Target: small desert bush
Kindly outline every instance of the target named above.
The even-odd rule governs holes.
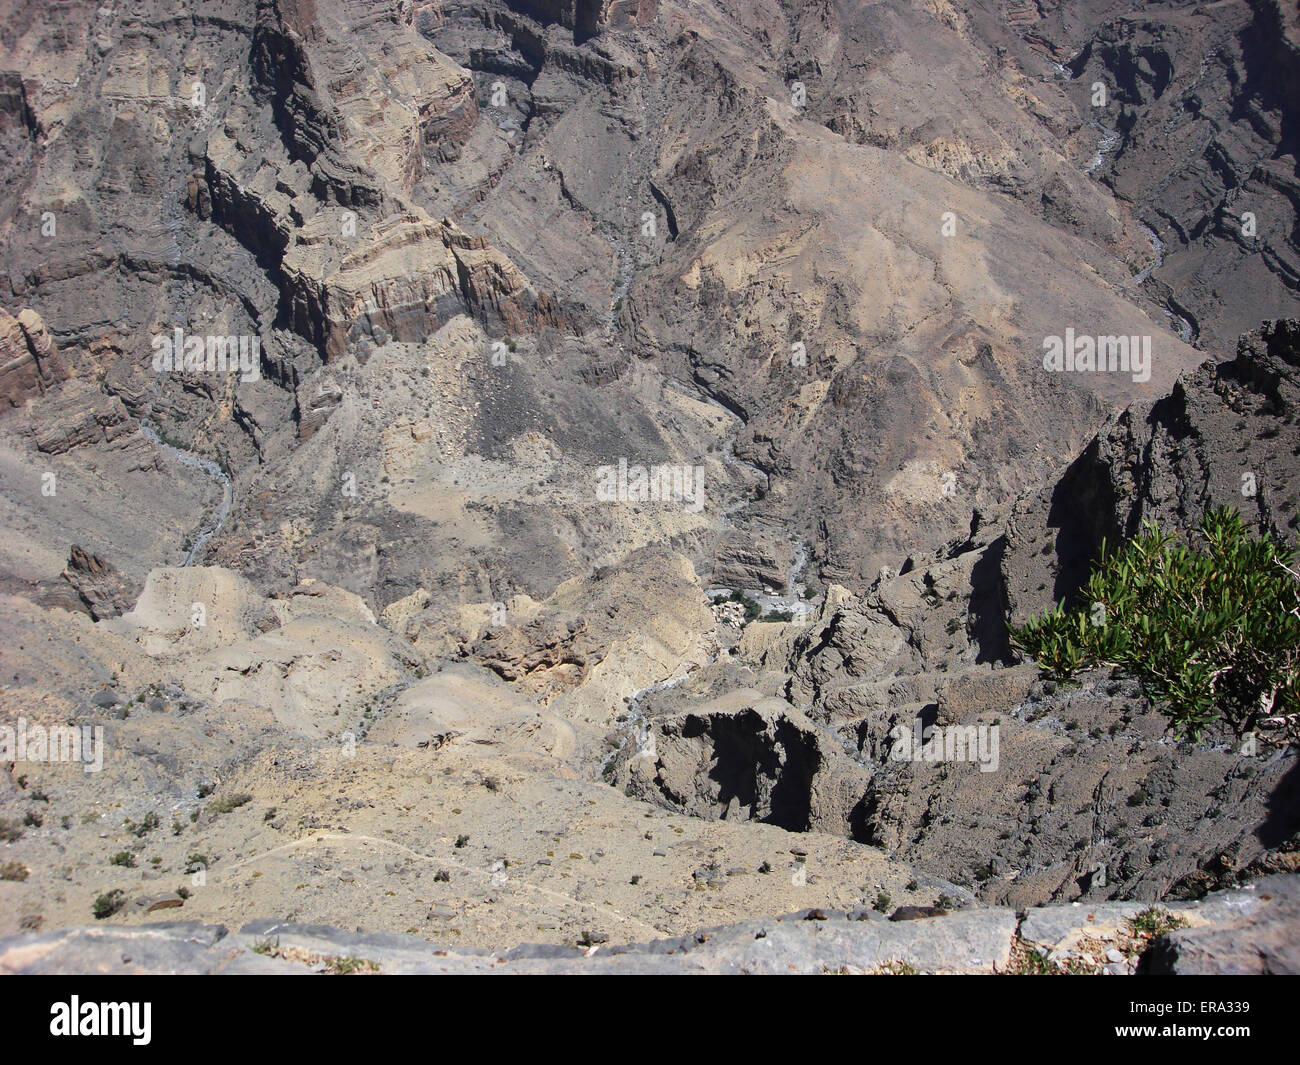
[[[92,910],[94,917],[98,920],[106,919],[121,909],[125,901],[125,897],[122,891],[118,889],[97,896],[93,904]]]
[[[226,814],[252,801],[252,796],[248,793],[240,792],[229,795],[210,804],[208,808],[209,812],[216,814]]]

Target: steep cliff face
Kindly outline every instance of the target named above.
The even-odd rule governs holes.
[[[1016,501],[1005,521],[990,521],[953,561],[917,565],[917,573],[884,582],[864,601],[846,604],[800,644],[791,695],[808,699],[845,738],[882,765],[867,788],[861,813],[865,836],[934,871],[962,882],[961,865],[972,871],[985,897],[1019,901],[1188,891],[1287,859],[1300,823],[1297,761],[1282,736],[1280,757],[1255,757],[1255,741],[1225,733],[1207,745],[1163,743],[1164,722],[1128,682],[1097,678],[1073,689],[1042,685],[1027,666],[984,672],[978,662],[1011,660],[1001,619],[1019,622],[1077,591],[1106,540],[1113,545],[1151,518],[1166,530],[1190,530],[1212,506],[1234,505],[1256,529],[1294,543],[1300,519],[1297,406],[1300,401],[1300,322],[1283,319],[1240,338],[1235,359],[1203,365],[1155,404],[1138,404],[1113,417],[1051,488]],[[939,725],[1001,722],[1003,767],[1025,790],[1008,796],[976,772],[932,770],[890,762],[889,730],[914,718]],[[1068,838],[1082,844],[1066,863],[1047,857]],[[961,582],[943,575],[956,565]]]
[[[62,376],[90,382],[132,417],[163,424],[166,437],[236,471],[265,460],[277,434],[312,415],[317,381],[300,400],[298,387],[344,355],[365,359],[377,340],[422,343],[457,315],[470,315],[496,336],[540,331],[566,319],[560,308],[480,232],[466,232],[411,193],[444,158],[458,152],[480,119],[474,78],[419,35],[407,3],[227,1],[177,23],[165,3],[117,11],[91,4],[15,5],[5,38],[3,204],[7,321],[4,381],[9,405],[46,393]],[[256,338],[259,364],[244,381],[154,372],[154,340],[180,329],[186,335]],[[104,437],[62,424],[67,413],[58,407],[38,423],[75,447]],[[55,324],[27,331],[20,324],[42,307]]]
[[[21,407],[28,399],[41,396],[66,373],[43,321],[33,310],[24,307],[16,317],[0,310],[0,401],[10,407]]]
[[[1072,600],[1099,555],[1103,539],[1112,544],[1135,534],[1148,519],[1167,529],[1193,529],[1207,509],[1227,505],[1238,509],[1256,530],[1292,541],[1300,524],[1300,463],[1296,453],[1295,424],[1300,415],[1300,334],[1296,320],[1278,320],[1240,338],[1234,359],[1201,367],[1156,403],[1136,405],[1113,417],[1050,489],[1020,500],[1011,512],[1002,569],[1011,616],[1017,624],[1064,599]]]
[[[637,798],[709,820],[750,821],[774,825],[793,832],[819,831],[839,835],[852,834],[854,809],[867,782],[867,774],[843,758],[838,748],[809,720],[782,700],[762,697],[757,693],[738,692],[677,714],[658,716],[649,724],[644,744],[611,774],[612,781]]]
[[[573,31],[579,36],[590,36],[607,29],[622,29],[647,23],[655,18],[660,0],[508,0],[509,6],[520,12],[537,18],[545,23],[557,23]]]
[[[1242,0],[1217,7],[1212,16],[1195,4],[1170,4],[1148,13],[1112,3],[1038,5],[1042,14],[1031,23],[1081,88],[1103,85],[1107,104],[1089,108],[1094,129],[1104,140],[1091,174],[1114,191],[1162,239],[1165,262],[1149,283],[1190,335],[1201,335],[1208,349],[1226,350],[1261,319],[1289,315],[1300,290],[1300,226],[1297,161],[1300,155],[1294,119],[1300,96],[1300,13],[1287,0]]]
[[[1146,237],[1108,191],[1083,172],[1075,137],[1083,118],[1045,59],[1003,29],[904,3],[878,11],[772,3],[660,16],[635,34],[608,33],[575,50],[567,33],[511,4],[483,2],[448,9],[426,32],[437,45],[506,92],[500,121],[525,128],[539,166],[515,166],[468,210],[542,287],[580,292],[594,315],[611,316],[620,346],[739,417],[734,451],[764,478],[745,518],[798,529],[827,580],[867,581],[886,558],[953,536],[968,524],[970,506],[998,504],[1042,477],[1085,440],[1106,408],[1164,386],[1198,358],[1171,330],[1161,308],[1131,287],[1121,257],[1137,268],[1151,257]],[[1048,375],[1041,367],[1042,339],[1066,329],[1067,320],[1153,336],[1155,382]],[[556,220],[540,231],[521,225],[512,208],[527,201],[546,204]],[[567,248],[581,246],[583,267],[575,278]],[[1042,291],[1047,298],[1007,300],[1004,293]],[[913,100],[942,97],[943,108],[915,108]]]
[[[429,164],[464,141],[479,115],[473,78],[415,33],[407,4],[229,2],[192,23],[193,38],[166,38],[167,12],[144,9],[117,22],[91,5],[63,5],[61,32],[53,38],[25,6],[16,24],[15,62],[46,40],[54,46],[43,58],[7,74],[8,132],[50,129],[40,139],[40,158],[8,231],[13,290],[40,289],[42,300],[59,309],[59,335],[84,344],[99,324],[60,296],[98,273],[109,275],[108,298],[118,301],[105,317],[120,330],[119,344],[140,345],[140,318],[178,311],[138,295],[131,286],[146,264],[154,275],[182,277],[215,300],[233,302],[262,336],[272,364],[296,347],[293,336],[275,337],[283,304],[297,301],[291,281],[327,288],[323,274],[363,243],[372,224],[399,214],[414,217],[434,265],[451,279],[444,289],[458,309],[510,314],[511,297],[527,284],[502,258],[489,270],[458,259],[452,247],[470,248],[406,198]],[[288,322],[325,355],[339,353],[333,330],[320,324],[325,310],[318,306]],[[63,87],[85,79],[113,109],[92,101],[78,116],[74,132],[64,129],[63,113],[80,95]],[[183,230],[204,231],[209,221],[221,227],[243,250],[235,255],[222,239],[184,240]],[[332,253],[322,248],[321,211],[333,211]],[[402,264],[390,262],[385,282],[403,284]],[[92,37],[99,43],[87,58],[74,43]],[[305,238],[298,231],[313,219],[317,227]],[[126,166],[122,181],[111,178],[114,168]],[[357,303],[346,326],[363,315]],[[491,258],[486,241],[473,249]],[[232,75],[246,69],[247,85]]]

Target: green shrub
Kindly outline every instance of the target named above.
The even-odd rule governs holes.
[[[227,814],[249,803],[252,799],[251,794],[239,792],[215,801],[207,806],[210,813],[217,814]]]
[[[98,920],[103,920],[117,912],[123,905],[125,901],[124,893],[117,888],[109,892],[100,895],[95,899],[92,910],[94,917]]]
[[[1208,512],[1199,525],[1200,547],[1187,547],[1149,522],[1139,534],[1112,552],[1103,542],[1102,554],[1082,593],[1084,606],[1068,611],[1063,604],[1011,632],[1013,640],[1054,679],[1067,680],[1081,670],[1103,665],[1115,666],[1138,679],[1148,697],[1167,715],[1176,731],[1196,739],[1207,725],[1223,716],[1240,731],[1252,728],[1262,716],[1300,714],[1300,581],[1293,567],[1296,551],[1274,538],[1251,539],[1235,509],[1224,507]]]
[[[325,959],[325,971],[330,974],[337,975],[350,975],[379,972],[380,967],[376,962],[350,955],[348,956],[333,956]]]
[[[21,863],[16,861],[11,861],[0,866],[0,880],[6,881],[19,882],[25,881],[28,877],[29,871],[27,867]]]
[[[134,824],[128,820],[125,825],[131,833],[137,838],[142,838],[160,825],[160,818],[156,812],[150,811],[145,816],[140,823]]]
[[[1174,930],[1187,927],[1187,919],[1156,906],[1151,906],[1128,920],[1132,934],[1138,936],[1155,937],[1165,935]]]

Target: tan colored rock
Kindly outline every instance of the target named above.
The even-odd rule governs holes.
[[[23,308],[15,317],[0,309],[0,405],[19,408],[30,397],[43,395],[57,381],[67,376],[66,369],[40,315],[30,308]]]

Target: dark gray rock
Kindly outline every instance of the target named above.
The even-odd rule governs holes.
[[[1213,907],[1206,907],[1200,915],[1212,917],[1213,923],[1172,932],[1156,940],[1141,960],[1139,972],[1158,974],[1199,975],[1300,975],[1300,876],[1273,875],[1254,882],[1245,890],[1225,892],[1213,898]]]

